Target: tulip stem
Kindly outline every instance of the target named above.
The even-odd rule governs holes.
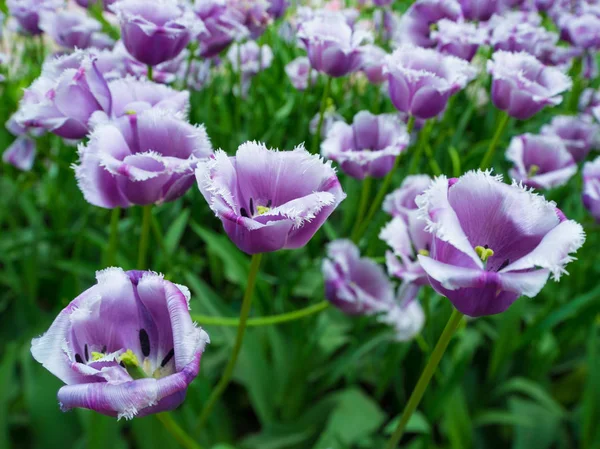
[[[332,81],[332,77],[327,76],[327,78],[321,101],[319,116],[316,132],[314,136],[312,146],[311,153],[314,154],[318,153],[320,140],[321,140],[321,133],[324,120],[324,116],[326,108]]]
[[[299,310],[283,314],[254,318],[249,318],[246,323],[246,327],[257,327],[284,323],[301,319],[320,312],[327,309],[330,304],[328,301],[323,301]],[[205,325],[230,326],[234,327],[239,325],[240,319],[232,317],[218,317],[202,315],[192,315],[192,319],[200,324]]]
[[[384,179],[375,198],[371,204],[370,208],[358,231],[354,234],[352,239],[356,244],[361,239],[370,224],[373,217],[380,208],[386,194],[391,183],[395,172],[399,165],[400,160],[402,156],[402,153],[396,157],[393,167]],[[415,117],[410,115],[407,125],[407,132],[410,136],[414,127]]]
[[[259,253],[252,256],[249,274],[242,304],[236,338],[232,354],[230,359],[221,378],[209,398],[200,415],[197,427],[198,431],[203,427],[217,401],[225,390],[231,379],[242,345],[248,318],[252,302],[254,289],[260,265],[262,254]]]
[[[155,414],[157,418],[181,446],[187,449],[202,449],[202,447],[191,438],[179,425],[168,412]]]
[[[110,228],[109,243],[106,256],[105,263],[105,267],[110,267],[114,265],[115,261],[118,244],[118,227],[120,215],[120,207],[116,207],[111,211]]]
[[[148,65],[147,68],[147,76],[148,80],[153,81],[153,67],[150,65]]]
[[[355,224],[351,234],[353,242],[354,241],[360,229],[360,226],[362,222],[362,219],[366,211],[367,207],[373,180],[373,177],[367,176],[363,182],[360,202],[359,205],[358,212],[355,218]]]
[[[480,165],[480,168],[484,170],[490,167],[494,154],[504,130],[508,123],[510,117],[507,113],[503,111],[499,111],[499,115],[496,126],[496,130],[494,135],[491,141],[487,151],[484,156]]]
[[[142,225],[139,244],[139,248],[137,268],[141,270],[145,269],[146,265],[146,259],[149,241],[149,233],[151,221],[152,211],[152,205],[144,205],[142,211],[143,209]]]
[[[417,383],[410,397],[401,417],[399,424],[384,449],[395,449],[402,438],[406,425],[418,406],[426,390],[431,379],[435,372],[444,353],[445,352],[452,337],[460,325],[463,315],[458,310],[454,309]]]

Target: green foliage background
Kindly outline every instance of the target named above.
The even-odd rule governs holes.
[[[589,238],[560,283],[550,282],[536,299],[519,299],[505,314],[470,321],[455,337],[402,443],[406,449],[431,448],[531,449],[600,448],[600,276],[598,227],[580,204],[581,176],[576,176],[564,187],[547,193],[568,216],[583,223]],[[233,381],[201,434],[192,431],[196,418],[231,353],[236,328],[205,326],[212,340],[202,360],[200,376],[190,386],[187,400],[173,416],[204,447],[215,449],[318,449],[381,448],[385,443],[426,361],[426,353],[413,342],[395,343],[391,330],[366,317],[350,318],[331,308],[318,315],[286,324],[248,329]],[[103,448],[169,449],[179,446],[153,416],[121,422],[82,410],[60,413],[55,395],[61,383],[31,358],[30,339],[46,330],[60,309],[94,282],[94,271],[104,268],[111,212],[91,206],[82,197],[70,166],[76,159],[76,148],[48,135],[38,141],[38,156],[33,171],[24,174],[3,163],[0,171],[0,448],[28,449]],[[283,66],[301,52],[278,37],[275,25],[259,40],[274,47],[274,65],[254,78],[248,98],[239,104],[231,92],[236,79],[226,64],[204,91],[192,92],[191,122],[204,123],[215,147],[232,153],[246,139],[264,141],[271,147],[290,149],[302,142],[310,143],[309,121],[318,110],[325,79],[304,94],[290,86]],[[192,313],[237,317],[250,261],[235,248],[195,187],[181,199],[155,208],[150,268],[192,289]],[[251,316],[262,316],[296,310],[324,299],[320,265],[325,242],[348,235],[355,220],[361,183],[340,174],[348,198],[305,249],[266,254]],[[477,109],[464,91],[459,93],[444,119],[433,127],[425,154],[415,161],[419,172],[434,173],[436,163],[451,176],[477,167],[494,131],[498,112],[489,104]],[[392,104],[373,87],[352,77],[334,80],[331,101],[348,121],[359,110],[393,112]],[[32,42],[23,43],[27,48],[17,76],[0,85],[0,123],[4,123],[16,108],[23,89],[40,73]],[[132,207],[120,216],[117,264],[127,270],[135,267],[142,211]],[[421,295],[429,317],[422,335],[431,348],[450,314],[450,303],[427,287]],[[495,171],[506,174],[508,166],[502,154],[511,136],[528,131],[535,132],[555,114],[569,112],[570,98],[562,106],[543,112],[528,122],[510,124],[494,161]],[[362,244],[363,253],[382,261],[385,245],[377,239],[378,230],[389,217],[379,213]],[[414,145],[400,166],[394,187],[406,176]],[[0,148],[6,148],[13,138],[0,126]],[[483,75],[482,86],[489,88],[489,81]]]

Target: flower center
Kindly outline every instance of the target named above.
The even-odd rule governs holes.
[[[529,169],[528,173],[527,174],[528,177],[532,177],[536,175],[539,172],[540,168],[538,165],[532,164]]]
[[[481,246],[477,246],[475,247],[475,251],[482,261],[482,262],[486,263],[488,259],[494,255],[494,251],[487,246],[489,245],[484,245],[483,247]]]
[[[258,215],[262,215],[269,212],[271,210],[272,200],[267,200],[266,206],[258,205],[256,207],[256,211],[255,211],[253,198],[250,198],[249,203],[249,209],[250,215],[244,207],[240,208],[240,212],[241,216],[248,218],[252,218]]]

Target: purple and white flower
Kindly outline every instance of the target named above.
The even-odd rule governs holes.
[[[384,72],[388,75],[390,98],[395,107],[400,111],[422,119],[429,119],[441,113],[446,107],[449,97],[465,87],[477,74],[477,70],[465,60],[452,56],[442,54],[435,50],[416,47],[409,45],[402,45],[390,55],[386,56]]]
[[[554,117],[549,125],[544,125],[541,130],[542,134],[554,135],[560,138],[566,146],[566,148],[571,154],[576,162],[580,162],[584,160],[591,150],[598,147],[600,136],[600,126],[584,116],[561,116]]]
[[[90,135],[88,144],[80,145],[78,149],[80,160],[75,169],[77,180],[86,200],[92,204],[103,208],[126,207],[161,203],[171,201],[181,196],[193,185],[196,165],[212,155],[212,147],[203,126],[194,126],[185,121],[181,115],[168,109],[156,108],[146,109],[142,107],[139,113],[135,110],[127,111],[125,116],[118,120],[98,123]]]
[[[19,25],[20,29],[26,33],[34,35],[40,34],[43,32],[39,25],[40,17],[40,13],[56,11],[59,8],[64,5],[64,0],[6,0],[6,5],[10,14],[15,17]]]
[[[126,272],[119,268],[109,268],[96,273],[97,283],[77,297],[59,314],[45,334],[32,340],[31,351],[34,358],[65,384],[58,392],[58,401],[63,412],[74,408],[86,408],[108,416],[130,419],[174,409],[184,401],[187,388],[198,374],[201,357],[210,337],[192,322],[189,310],[190,292],[185,286],[173,284],[154,272],[130,271]]]
[[[40,28],[52,38],[61,47],[73,49],[85,49],[92,46],[98,39],[94,40],[94,36],[100,34],[102,27],[100,23],[83,12],[78,10],[72,10],[68,9],[55,12],[46,12],[41,14],[39,24]]]
[[[540,189],[548,189],[561,186],[567,183],[572,176],[577,172],[577,164],[559,137],[551,135],[541,135],[526,134],[513,137],[505,155],[514,165],[509,173],[512,178],[528,186]]]
[[[123,42],[128,52],[139,61],[147,65],[154,66],[177,57],[187,45],[192,37],[197,36],[206,31],[203,22],[176,0],[119,0],[110,7],[116,14],[119,20]]]
[[[405,126],[395,114],[374,115],[367,111],[361,111],[354,116],[352,126],[342,121],[336,122],[331,128],[321,146],[321,154],[327,159],[333,160],[339,163],[342,171],[357,179],[363,179],[367,176],[379,178],[385,176],[392,168],[397,157],[408,146],[409,138]]]
[[[285,71],[291,82],[294,87],[299,90],[302,91],[308,88],[309,84],[313,85],[317,82],[318,74],[316,71],[311,71],[310,60],[306,57],[298,57],[285,66]],[[310,74],[310,80],[308,79]]]
[[[460,4],[455,0],[416,0],[409,8],[406,12],[400,19],[396,30],[393,37],[394,42],[398,45],[409,44],[426,48],[435,46],[436,42],[431,37],[432,29],[432,25],[443,19],[447,19],[456,21],[463,17]]]
[[[212,210],[221,221],[228,236],[243,251],[252,254],[299,248],[305,245],[339,204],[346,196],[330,163],[324,163],[319,156],[310,154],[301,146],[291,151],[280,151],[270,150],[263,144],[248,142],[240,145],[235,156],[230,158],[223,150],[217,151],[213,158],[199,163],[196,172],[198,187]]]
[[[433,31],[431,37],[436,43],[436,47],[441,53],[452,55],[471,62],[479,47],[485,43],[486,37],[485,31],[473,24],[468,22],[456,22],[446,19],[441,19],[437,24],[437,30]]]
[[[403,181],[399,188],[386,196],[383,203],[383,210],[394,217],[399,216],[407,220],[410,214],[418,209],[415,199],[420,195],[430,186],[432,179],[427,175],[408,175]]]
[[[504,111],[514,118],[525,120],[531,117],[547,106],[554,106],[561,103],[562,99],[561,94],[572,87],[571,79],[557,68],[545,66],[533,56],[526,52],[512,53],[498,50],[487,63],[487,70],[492,76],[492,101],[497,108]]]
[[[379,321],[394,328],[395,332],[395,339],[398,341],[409,341],[421,332],[425,323],[425,314],[417,298],[420,287],[414,284],[406,283],[399,288],[394,305],[390,306],[387,310],[378,315],[378,321]]]
[[[515,183],[508,185],[502,182],[501,176],[493,176],[491,172],[471,171],[456,179],[449,180],[444,176],[438,177],[426,192],[417,198],[420,216],[427,221],[427,230],[434,235],[430,256],[419,255],[418,258],[433,287],[438,293],[447,297],[460,312],[473,317],[499,313],[505,310],[521,295],[535,297],[545,285],[550,275],[557,281],[566,272],[565,265],[574,259],[571,255],[584,244],[585,236],[581,225],[565,217],[555,204]]]
[[[350,315],[375,314],[387,310],[394,301],[394,288],[381,266],[368,258],[361,258],[358,248],[349,240],[342,239],[333,241],[327,245],[325,258],[322,263],[322,270],[325,282],[325,297],[334,305],[345,313]]]
[[[362,31],[354,31],[338,14],[326,18],[318,16],[311,20],[300,25],[298,37],[305,45],[312,68],[333,77],[341,77],[358,70],[361,63],[361,46],[370,41],[371,37],[369,33]]]

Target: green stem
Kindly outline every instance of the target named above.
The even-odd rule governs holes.
[[[322,97],[317,128],[313,140],[312,146],[311,153],[314,154],[318,153],[320,140],[321,140],[321,132],[326,108],[332,81],[332,77],[328,76],[326,82]]]
[[[152,205],[143,206],[143,212],[141,233],[140,237],[137,268],[141,270],[146,269],[146,259],[149,241],[149,233],[151,221],[152,209]]]
[[[392,181],[395,172],[399,165],[403,153],[396,157],[393,167],[384,179],[372,204],[366,217],[358,230],[353,236],[352,240],[356,243],[360,240],[366,231],[373,217],[380,208],[385,196]],[[415,120],[414,116],[410,116],[407,126],[407,133],[410,135],[413,129]]]
[[[368,176],[364,179],[363,183],[360,202],[359,205],[358,212],[355,218],[355,224],[351,234],[353,242],[357,235],[360,228],[360,224],[362,223],[362,219],[366,211],[368,203],[370,196],[371,186],[372,188],[373,177]]]
[[[242,345],[245,331],[253,297],[254,288],[260,265],[262,253],[252,255],[252,258],[246,288],[243,299],[238,328],[235,342],[231,357],[220,380],[210,396],[201,413],[196,430],[200,430],[204,425],[217,401],[225,390],[231,379]]]
[[[579,57],[574,60],[571,72],[573,83],[569,98],[567,105],[567,113],[573,114],[577,113],[579,101],[579,98],[583,89],[582,88],[582,76],[581,76],[583,68],[583,57]]]
[[[189,47],[189,54],[186,63],[186,67],[184,75],[182,82],[182,89],[185,89],[184,90],[188,88],[189,78],[191,71],[192,63],[194,59],[195,55],[195,52],[197,48],[197,44],[196,43],[192,43]]]
[[[147,76],[148,80],[153,81],[153,67],[150,65],[148,65],[147,68]]]
[[[202,449],[202,447],[191,438],[177,423],[168,412],[156,414],[157,418],[181,446],[187,449]]]
[[[493,158],[494,154],[499,142],[503,132],[507,125],[510,117],[506,112],[500,110],[496,128],[496,131],[480,165],[480,169],[485,169],[489,168]]]
[[[431,379],[435,372],[444,353],[445,352],[452,337],[456,331],[463,317],[463,315],[458,310],[454,309],[443,332],[440,337],[410,397],[402,415],[399,424],[384,449],[395,449],[402,438],[406,425],[418,406],[424,394]]]
[[[246,323],[246,327],[256,327],[283,323],[301,319],[320,312],[328,308],[330,304],[328,301],[323,301],[314,305],[295,311],[283,314],[256,318],[249,318]],[[192,315],[192,319],[202,325],[213,325],[237,327],[240,323],[240,319],[231,317],[217,317],[202,315]]]
[[[109,244],[108,247],[105,262],[105,266],[108,267],[114,266],[115,262],[117,249],[118,245],[118,227],[120,215],[120,211],[121,211],[119,207],[116,207],[111,211],[110,228]]]
[[[413,154],[409,166],[408,170],[409,174],[416,174],[418,170],[423,153],[428,142],[430,133],[434,124],[434,120],[429,120],[424,124],[418,139],[416,151]]]

